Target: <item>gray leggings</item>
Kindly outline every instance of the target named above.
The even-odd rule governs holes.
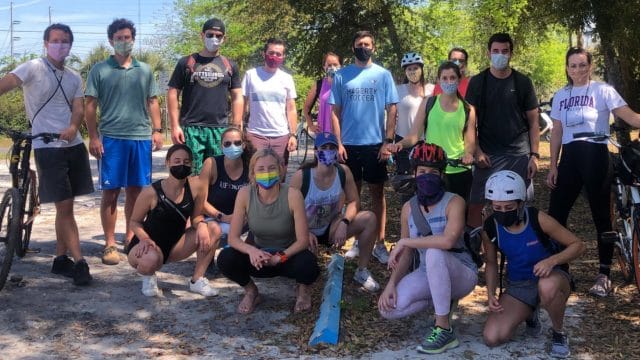
[[[450,313],[450,304],[452,299],[461,299],[472,291],[477,283],[477,273],[462,263],[449,251],[437,249],[427,249],[425,259],[426,264],[421,264],[419,268],[403,277],[396,286],[397,296],[396,308],[389,312],[380,312],[383,317],[389,319],[399,319],[421,311],[429,307],[434,307],[436,315],[444,316]]]

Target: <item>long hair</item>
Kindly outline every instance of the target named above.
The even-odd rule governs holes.
[[[592,55],[590,52],[583,48],[577,47],[570,47],[566,54],[565,63],[565,74],[569,85],[573,85],[573,82],[569,75],[567,70],[566,69],[568,66],[569,57],[575,54],[582,54],[586,55],[588,64],[591,65],[592,63]]]
[[[223,140],[227,133],[236,132],[241,135],[241,139],[245,147],[241,156],[244,168],[248,168],[251,157],[254,152],[253,146],[251,142],[247,141],[245,134],[243,131],[235,127],[229,127],[225,129],[221,135],[221,145],[222,147]]]
[[[437,74],[438,82],[442,72],[449,69],[453,70],[457,76],[459,80],[462,78],[462,74],[458,65],[450,61],[446,61],[440,65],[438,69]],[[470,110],[470,106],[462,96],[458,90],[456,93],[457,98],[462,102],[464,110],[466,115]],[[465,122],[463,128],[463,136],[466,131],[467,127],[468,119],[465,114]]]

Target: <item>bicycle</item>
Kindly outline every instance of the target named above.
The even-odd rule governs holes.
[[[297,141],[297,145],[296,154],[299,165],[305,162],[309,153],[309,149],[313,149],[314,145],[315,138],[315,134],[307,128],[305,120],[298,123],[296,131]],[[318,114],[311,114],[313,120],[315,120]],[[301,155],[301,151],[302,153],[302,158]]]
[[[545,102],[540,102],[538,106],[539,116],[540,135],[541,139],[543,139],[548,142],[551,140],[551,131],[553,128],[553,122],[550,116],[552,100]]]
[[[619,153],[611,153],[613,161],[614,175],[611,192],[612,199],[610,208],[612,224],[614,231],[606,232],[601,235],[603,243],[613,243],[618,250],[616,254],[616,260],[621,269],[624,281],[630,283],[634,282],[640,291],[640,151],[640,142],[634,141],[629,144],[622,145],[613,139],[610,134],[586,133],[578,133],[574,135],[574,140],[589,140],[602,141],[606,139],[611,144],[619,149]]]
[[[14,253],[20,258],[31,252],[39,252],[39,249],[30,249],[29,247],[34,219],[38,215],[40,206],[37,188],[37,180],[35,171],[30,168],[30,159],[32,151],[32,139],[41,139],[46,143],[59,139],[59,134],[47,133],[33,134],[0,127],[0,132],[10,137],[12,141],[11,154],[9,161],[9,170],[11,177],[11,187],[6,190],[0,204],[0,290],[3,288],[11,267]]]

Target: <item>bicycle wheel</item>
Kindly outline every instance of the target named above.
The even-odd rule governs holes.
[[[635,282],[638,289],[640,292],[640,234],[639,236],[640,230],[640,224],[636,223],[636,227],[633,236],[632,246],[631,250],[633,262],[633,269],[635,278]]]
[[[0,290],[4,286],[12,264],[15,246],[19,246],[19,235],[21,204],[19,190],[12,188],[5,192],[4,196],[0,205]]]
[[[29,249],[29,244],[34,220],[39,211],[39,200],[37,190],[37,182],[35,172],[31,169],[27,178],[27,183],[26,192],[22,198],[27,202],[22,217],[22,232],[19,236],[21,241],[15,249],[16,255],[20,257],[23,257]]]
[[[613,230],[618,234],[615,244],[617,251],[615,251],[615,259],[619,266],[624,280],[627,284],[633,280],[633,274],[630,253],[627,248],[626,244],[630,244],[634,235],[633,227],[631,223],[630,212],[630,208],[628,202],[629,197],[628,188],[620,184],[613,183],[614,188],[611,194],[611,205],[610,207]]]

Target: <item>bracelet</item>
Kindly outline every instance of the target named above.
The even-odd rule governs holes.
[[[351,221],[350,220],[346,218],[342,218],[340,221],[344,223],[348,226],[349,226]]]
[[[296,139],[299,137],[294,133],[291,133],[290,132],[289,137],[292,137]]]
[[[540,154],[536,152],[530,152],[529,154],[530,158],[533,157],[538,158],[536,159],[540,160]]]
[[[152,132],[155,133],[155,132],[160,133],[164,132],[163,131],[163,129],[161,128],[153,128]]]
[[[221,220],[223,216],[224,215],[220,212],[216,215],[216,219],[219,220]]]
[[[285,263],[288,259],[287,255],[284,252],[280,251],[281,252],[277,252],[277,254],[280,258],[280,262],[278,263]]]
[[[390,144],[394,142],[394,139],[390,138],[386,138],[385,141],[385,143]]]

